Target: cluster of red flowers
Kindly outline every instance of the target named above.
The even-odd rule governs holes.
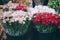
[[[55,14],[47,12],[42,12],[44,13],[38,13],[34,14],[33,19],[34,24],[35,24],[39,22],[40,22],[45,25],[48,25],[49,23],[54,24],[59,24],[60,22],[60,16],[57,14]]]
[[[16,10],[26,10],[27,8],[27,6],[22,4],[20,4],[16,6]]]

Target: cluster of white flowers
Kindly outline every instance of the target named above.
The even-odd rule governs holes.
[[[54,9],[50,8],[47,6],[37,5],[39,6],[35,6],[33,9],[32,7],[28,8],[28,10],[32,15],[36,13],[40,13],[45,12],[54,13],[55,15],[56,11]]]
[[[3,22],[6,23],[6,21],[12,22],[19,21],[19,23],[21,23],[25,24],[26,19],[28,18],[29,22],[32,18],[30,14],[27,13],[29,12],[25,12],[21,10],[17,10],[19,11],[12,11],[4,12],[3,14],[3,18]],[[9,19],[10,16],[11,17],[12,15],[12,18]],[[6,17],[8,17],[7,19],[4,19]]]
[[[54,9],[50,8],[47,6],[37,5],[39,6],[35,6],[35,9],[39,10],[37,11],[40,12],[47,12],[52,13],[56,13]]]

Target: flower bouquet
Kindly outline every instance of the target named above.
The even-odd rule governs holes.
[[[54,34],[55,31],[57,26],[59,23],[59,15],[57,14],[55,14],[47,12],[42,12],[44,13],[38,13],[34,14],[33,18],[33,22],[35,26],[34,27],[35,31],[36,29],[37,34],[35,35],[39,35],[37,36],[39,40],[53,40]]]
[[[12,36],[20,36],[26,33],[28,29],[29,23],[30,25],[31,17],[28,13],[21,10],[18,11],[12,11],[4,12],[2,17],[3,25],[6,31],[6,33]]]

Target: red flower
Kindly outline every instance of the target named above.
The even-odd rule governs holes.
[[[60,29],[60,25],[59,24],[58,29]]]
[[[46,26],[49,25],[47,24],[49,23],[44,20],[42,20],[42,24]]]
[[[17,10],[22,9],[26,9],[28,8],[24,5],[20,4],[16,6],[16,8]]]
[[[40,18],[36,18],[32,21],[35,23],[39,22],[40,20]]]
[[[42,20],[42,24],[46,24],[46,20]]]
[[[53,14],[54,18],[58,18],[60,16],[57,14]]]
[[[44,19],[45,18],[43,14],[41,17],[41,19]]]
[[[53,19],[48,19],[49,22],[53,21],[51,20]]]
[[[19,6],[16,6],[16,9],[19,10]]]
[[[47,12],[43,12],[43,15],[49,15],[51,13]]]
[[[55,14],[47,12],[42,12],[44,13],[38,13],[34,14],[33,18],[34,18],[33,22],[35,23],[38,22],[42,22],[42,24],[47,25],[50,23],[57,24],[59,23],[59,15],[57,14]]]
[[[58,20],[54,19],[50,21],[52,22],[50,23],[58,24],[60,22]]]
[[[58,24],[59,21],[58,20],[54,20],[54,23],[57,24]]]
[[[53,19],[55,17],[51,15],[50,17],[49,15],[49,19]]]

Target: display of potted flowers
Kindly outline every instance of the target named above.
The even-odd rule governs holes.
[[[37,30],[38,34],[39,37],[37,38],[40,40],[53,40],[53,34],[54,36],[53,32],[57,29],[56,28],[59,23],[59,18],[60,18],[58,14],[55,14],[47,12],[41,12],[43,13],[38,13],[34,14],[33,18],[33,22],[35,26],[33,27]]]
[[[12,36],[21,36],[25,34],[27,32],[28,28],[29,25],[32,17],[26,12],[25,12],[21,10],[17,11],[12,11],[4,12],[2,18],[1,18],[3,22],[3,26],[5,29],[7,34],[11,35]]]

